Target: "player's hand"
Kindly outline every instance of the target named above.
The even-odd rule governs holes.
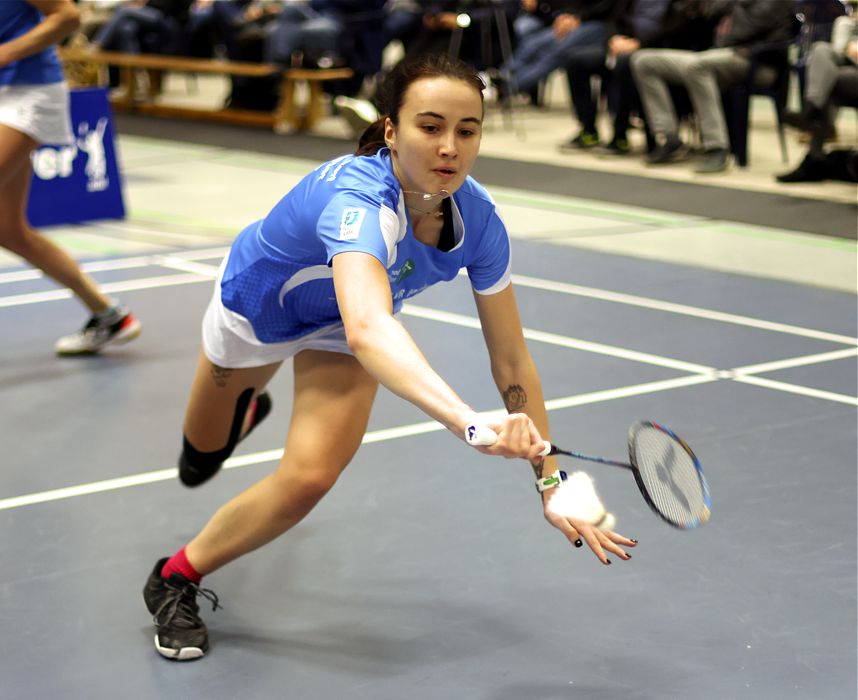
[[[557,489],[550,489],[542,493],[543,501],[544,515],[547,521],[556,528],[576,547],[581,547],[586,543],[601,562],[608,566],[611,562],[607,555],[610,552],[626,562],[631,556],[622,547],[632,548],[637,545],[637,540],[631,539],[613,531],[602,531],[592,523],[579,519],[560,515],[550,508],[551,497],[556,494]]]
[[[545,443],[529,416],[522,413],[513,413],[504,416],[496,421],[481,421],[484,426],[492,430],[496,436],[495,443],[488,445],[472,445],[477,449],[485,454],[510,458],[522,458],[532,462],[538,458],[540,454],[545,448]]]

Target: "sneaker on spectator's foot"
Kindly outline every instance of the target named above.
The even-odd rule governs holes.
[[[796,168],[789,172],[777,175],[775,178],[778,182],[785,183],[816,182],[822,181],[826,179],[827,175],[824,158],[809,153]]]
[[[373,104],[368,100],[351,98],[346,96],[337,96],[334,100],[334,104],[340,114],[346,121],[352,130],[353,134],[356,138],[360,137],[369,126],[379,119],[379,115],[377,110]]]
[[[628,140],[624,137],[620,138],[615,137],[607,144],[603,146],[600,150],[603,154],[608,155],[622,156],[630,153],[630,145]]]
[[[579,134],[567,142],[562,143],[559,147],[561,151],[568,152],[572,152],[580,150],[586,150],[599,145],[599,137],[597,132],[590,132],[582,130]]]
[[[725,171],[730,167],[730,154],[728,150],[719,148],[705,151],[701,160],[694,170],[695,173],[702,174],[712,174]]]
[[[120,344],[128,342],[139,336],[141,331],[141,324],[127,307],[117,306],[104,312],[92,316],[85,326],[79,332],[60,338],[55,345],[55,351],[60,355],[72,355],[95,354],[108,345]]]
[[[825,111],[821,110],[810,103],[808,101],[800,112],[786,110],[783,115],[783,123],[789,126],[806,132],[810,132],[819,124],[824,123],[827,119]]]
[[[161,571],[167,560],[165,557],[157,562],[143,589],[143,597],[147,608],[152,615],[157,632],[154,639],[156,649],[163,657],[181,661],[201,658],[209,649],[206,626],[199,616],[199,607],[196,601],[198,594],[212,602],[213,611],[220,607],[216,594],[193,583],[180,574],[173,572],[168,580],[161,576]]]
[[[686,147],[678,137],[674,135],[666,138],[664,142],[657,145],[651,152],[646,155],[645,160],[648,164],[655,165],[670,163],[681,159],[686,155],[687,151]]]

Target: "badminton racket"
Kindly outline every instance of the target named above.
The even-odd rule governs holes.
[[[629,462],[616,461],[566,450],[547,442],[541,456],[563,455],[577,459],[623,468],[631,471],[646,503],[660,518],[673,527],[681,529],[693,529],[707,522],[710,518],[712,503],[709,488],[699,460],[687,443],[666,427],[651,421],[639,421],[630,427],[628,435]],[[473,445],[491,445],[497,440],[496,433],[483,424],[475,422],[466,427],[466,440]]]

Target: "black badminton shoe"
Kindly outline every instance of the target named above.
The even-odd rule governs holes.
[[[62,337],[55,343],[55,350],[58,355],[65,356],[95,354],[107,346],[126,343],[139,336],[141,331],[141,324],[127,307],[117,306],[99,314],[93,315],[82,329],[76,333]]]
[[[197,596],[202,596],[211,602],[213,611],[220,607],[217,596],[210,590],[201,587],[174,571],[168,579],[161,577],[161,571],[167,560],[165,558],[158,561],[149,577],[143,590],[143,597],[147,608],[152,615],[156,631],[154,640],[156,650],[167,659],[182,661],[198,659],[205,655],[209,648],[207,628],[199,616],[199,607],[196,600]]]

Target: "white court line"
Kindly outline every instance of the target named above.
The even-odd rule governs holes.
[[[100,284],[101,290],[106,293],[132,291],[211,281],[211,275],[207,274],[190,273],[181,275],[169,275],[117,282]],[[69,289],[61,289],[51,291],[17,295],[5,297],[0,297],[0,308],[52,301],[69,298],[73,295]]]
[[[858,338],[791,325],[767,321],[751,317],[716,311],[639,296],[525,276],[513,273],[512,278],[514,284],[521,286],[634,306],[705,319],[805,337],[853,345],[858,345]]]
[[[846,349],[798,357],[746,366],[732,369],[732,372],[737,375],[743,375],[758,374],[768,372],[848,358],[858,356],[858,348],[850,348]]]
[[[165,259],[200,260],[198,259],[221,258],[229,251],[228,247],[219,246],[215,248],[187,251],[171,251],[166,253],[150,254],[139,256],[88,262],[80,264],[81,269],[88,273],[160,266],[164,263]],[[14,272],[0,273],[0,284],[34,280],[44,277],[43,273],[37,269],[28,269]],[[211,267],[216,275],[218,267]]]
[[[685,305],[634,295],[520,275],[512,274],[513,282],[520,286],[635,306],[709,320],[717,321],[781,333],[858,346],[858,338],[850,336],[801,327],[793,325],[767,321],[761,319]],[[81,266],[86,272],[115,270],[158,265],[166,257],[177,257],[189,260],[223,257],[229,249],[226,245],[208,249],[112,259],[107,261],[87,263]],[[35,269],[8,273],[0,273],[0,283],[37,279],[43,274]],[[15,305],[0,298],[0,307]],[[466,276],[467,272],[461,271],[459,276]],[[56,299],[52,297],[44,300],[49,301]]]
[[[525,338],[549,344],[625,359],[687,372],[703,374],[715,374],[719,370],[715,368],[621,348],[572,338],[556,334],[523,328]],[[478,318],[409,304],[403,306],[402,313],[407,315],[475,329],[482,328]]]
[[[836,402],[854,406],[858,406],[858,398],[846,395],[811,388],[803,386],[773,380],[761,377],[746,375],[733,376],[733,380],[738,382],[783,392],[789,393]]]
[[[634,295],[521,275],[513,273],[512,278],[516,285],[634,306],[776,332],[858,346],[858,338],[850,336],[811,329],[793,325],[767,321],[761,319],[685,305]],[[178,257],[189,260],[224,256],[229,248],[221,246],[209,249],[123,258],[81,265],[85,271],[101,271],[158,265],[167,257]],[[9,273],[0,273],[0,283],[36,279],[43,275],[34,269]],[[0,296],[0,306],[9,306],[14,304],[5,304]],[[467,276],[466,271],[460,271],[459,276]]]
[[[177,478],[177,468],[170,468],[121,477],[24,495],[0,500],[0,510],[5,510],[147,484]],[[546,409],[552,410],[659,392],[709,381],[715,381],[714,377],[695,376],[647,383],[550,400],[546,402]],[[368,444],[445,430],[444,426],[434,420],[367,432],[361,444]],[[284,450],[280,448],[231,458],[224,463],[223,469],[231,469],[280,460]],[[500,414],[501,411],[486,412],[487,415]]]
[[[753,373],[817,363],[850,356],[855,352],[850,349],[753,365],[733,370],[722,370],[702,365],[529,329],[524,329],[525,337],[532,340],[673,369],[701,376],[741,381]],[[216,266],[187,262],[193,259],[219,256],[227,248],[218,248],[177,254],[136,257],[139,261],[182,270],[193,270],[187,274],[146,278],[105,284],[101,286],[108,293],[194,283],[210,280],[217,272]],[[857,343],[858,339],[845,336],[761,321],[753,319],[645,299],[647,308],[667,306],[690,310],[696,313],[682,313],[704,317],[729,317],[731,322],[760,327],[767,326],[771,330],[838,342]],[[771,380],[743,382],[771,389],[851,404],[857,402],[854,397]],[[408,304],[403,309],[404,314],[476,329],[480,328],[479,319]],[[69,298],[72,292],[64,289],[0,298],[0,307],[20,305]],[[622,303],[633,303],[626,298],[644,300],[628,295],[604,292]],[[603,291],[549,282],[552,288],[556,285],[602,293]]]
[[[191,260],[183,259],[173,256],[166,256],[160,263],[161,266],[180,271],[188,272],[204,276],[210,279],[214,279],[217,275],[219,268],[215,266],[199,263]]]

